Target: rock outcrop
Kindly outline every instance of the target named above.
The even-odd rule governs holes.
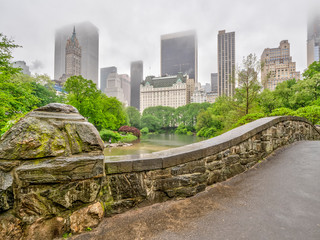
[[[104,168],[103,143],[96,128],[83,117],[79,113],[76,108],[69,105],[54,103],[37,109],[31,112],[21,119],[7,132],[0,138],[0,211],[4,225],[0,228],[1,238],[20,239],[23,232],[28,239],[40,239],[44,236],[61,237],[63,232],[71,231],[68,220],[72,212],[80,211],[82,207],[86,208],[86,204],[94,204],[100,191],[101,179],[104,175]],[[19,233],[12,237],[10,232],[5,228],[16,228]],[[77,226],[82,229],[86,226]]]

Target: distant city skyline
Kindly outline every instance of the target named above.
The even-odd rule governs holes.
[[[312,5],[319,2],[315,0],[303,1],[280,1],[270,0],[267,5],[263,0],[251,1],[252,0],[215,2],[199,0],[153,1],[140,0],[134,3],[122,0],[116,2],[98,0],[93,4],[84,0],[66,2],[59,0],[52,2],[33,0],[27,2],[15,0],[2,2],[0,12],[0,28],[2,33],[12,38],[15,42],[23,47],[13,51],[14,61],[23,60],[29,66],[32,73],[46,73],[54,79],[54,34],[56,29],[69,24],[86,21],[92,22],[99,30],[99,68],[107,66],[117,66],[120,73],[130,73],[130,62],[140,59],[144,62],[144,75],[160,75],[160,48],[159,37],[163,34],[193,29],[197,31],[198,38],[199,82],[203,83],[210,82],[210,74],[217,71],[217,42],[216,35],[219,30],[224,29],[237,32],[237,52],[236,61],[237,65],[241,64],[243,57],[251,53],[260,56],[266,46],[276,46],[282,39],[288,39],[291,44],[291,54],[297,65],[297,70],[301,72],[307,67],[307,53],[306,49],[307,33],[307,11],[310,6],[314,9],[320,9]],[[119,12],[125,13],[125,18],[119,18]],[[230,4],[234,8],[229,8]]]

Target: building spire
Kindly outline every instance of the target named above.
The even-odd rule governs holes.
[[[74,25],[72,37],[72,38],[73,43],[76,37],[75,27]]]

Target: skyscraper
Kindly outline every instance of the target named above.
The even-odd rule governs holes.
[[[131,84],[131,98],[130,105],[137,108],[139,111],[140,107],[140,85],[143,80],[143,62],[141,61],[133,61],[135,62],[131,62],[130,70]]]
[[[171,34],[161,35],[161,76],[172,75],[176,75],[179,73],[188,74],[190,79],[194,79],[196,83],[198,80],[198,53],[197,36],[195,31],[185,31]]]
[[[65,26],[57,30],[55,36],[55,50],[54,73],[54,78],[58,79],[65,73],[65,67],[66,45],[68,37],[70,37],[70,32],[75,25],[77,34],[77,38],[81,47],[81,75],[85,78],[91,80],[98,85],[99,58],[99,35],[98,30],[96,26],[89,22],[84,22],[82,23],[78,23]]]
[[[296,63],[292,62],[292,58],[290,55],[290,45],[288,40],[282,40],[278,48],[266,48],[263,52],[261,58],[261,63],[263,63],[263,67],[261,70],[261,75],[262,83],[266,89],[274,90],[278,83],[291,79],[295,78],[296,79],[300,79],[300,72],[296,72]]]
[[[307,43],[307,64],[308,66],[314,62],[315,61],[320,61],[320,14],[316,15],[312,15],[309,17],[308,24]]]
[[[218,33],[218,95],[221,96],[221,95],[232,96],[234,93],[235,84],[234,80],[235,76],[235,32],[226,33],[224,29]]]
[[[109,74],[112,73],[117,73],[117,68],[114,66],[110,67],[100,68],[100,89],[103,93],[104,92],[107,85],[107,79]]]
[[[66,45],[65,64],[65,74],[67,77],[81,75],[81,47],[77,38],[75,28],[74,29],[71,38],[68,39]]]
[[[211,91],[214,93],[218,93],[218,74],[216,73],[211,73]]]

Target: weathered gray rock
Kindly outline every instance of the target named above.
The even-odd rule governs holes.
[[[13,196],[12,188],[13,178],[11,174],[10,173],[6,173],[2,171],[0,171],[0,212],[2,212],[12,208],[14,199]]]
[[[74,107],[63,104],[50,104],[33,111],[28,114],[12,127],[7,133],[3,135],[0,141],[0,159],[14,160],[18,159],[20,160],[35,159],[47,157],[68,156],[84,152],[95,152],[101,154],[104,147],[98,132],[92,124],[87,122],[78,112]]]
[[[70,217],[70,227],[72,232],[75,233],[79,233],[85,231],[86,229],[94,227],[98,225],[102,218],[104,213],[101,203],[98,202],[93,204],[79,210],[73,213]]]
[[[81,204],[90,203],[96,200],[98,194],[100,190],[100,181],[91,179],[90,180],[86,180],[79,182],[73,182],[63,185],[62,185],[57,188],[53,190],[49,188],[46,192],[41,193],[41,195],[46,197],[53,202],[58,204],[66,208],[70,208],[74,207],[75,203]]]
[[[92,178],[98,178],[104,176],[104,155],[99,155],[82,154],[74,156],[65,158],[66,157],[59,157],[51,159],[45,159],[41,161],[37,160],[33,161],[29,161],[23,164],[16,169],[16,173],[17,177],[22,184],[40,184],[55,183],[78,180],[82,180]]]

